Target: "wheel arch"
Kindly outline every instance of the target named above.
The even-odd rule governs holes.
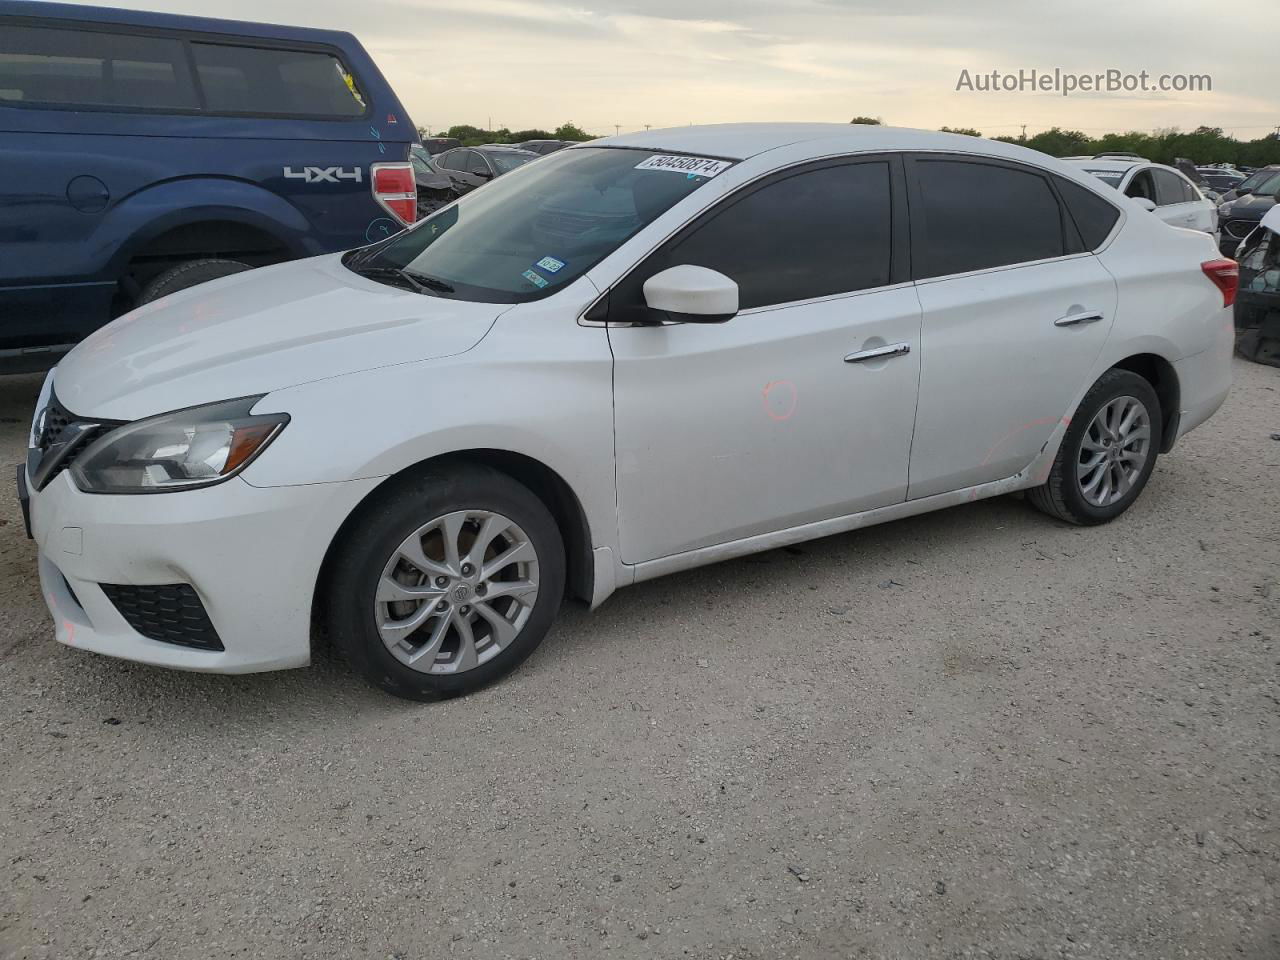
[[[1147,381],[1155,391],[1160,402],[1162,427],[1160,453],[1168,453],[1176,440],[1177,429],[1180,416],[1181,389],[1175,368],[1169,360],[1155,353],[1136,353],[1113,364],[1111,369],[1122,369],[1134,373]]]
[[[425,472],[453,466],[480,465],[493,469],[531,490],[548,508],[561,534],[566,554],[566,592],[571,596],[591,603],[594,587],[593,543],[588,519],[578,496],[560,474],[541,461],[527,455],[494,448],[475,448],[439,454],[413,464],[389,476],[368,493],[343,521],[329,543],[317,579],[317,586],[329,576],[332,560],[339,546],[365,509],[385,495],[391,486]],[[312,602],[313,622],[318,622],[320,590],[314,589]]]

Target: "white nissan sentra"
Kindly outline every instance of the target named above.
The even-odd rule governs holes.
[[[419,698],[471,689],[510,671],[539,645],[568,595],[598,606],[618,587],[715,561],[1017,490],[1056,519],[1086,525],[1115,519],[1138,498],[1159,456],[1217,411],[1229,389],[1236,268],[1204,233],[1170,228],[1083,170],[1022,148],[965,136],[852,125],[736,125],[644,132],[572,147],[520,168],[394,237],[358,251],[254,270],[171,295],[120,318],[73,349],[45,383],[19,483],[26,487],[44,594],[63,644],[189,671],[246,672],[308,663],[314,629],[325,629],[366,677],[399,696]]]

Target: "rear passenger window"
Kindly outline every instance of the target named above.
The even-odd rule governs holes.
[[[890,174],[887,162],[869,162],[828,167],[790,176],[762,187],[722,211],[667,251],[664,265],[693,264],[721,271],[739,284],[741,309],[791,302],[885,285],[889,282],[891,242]]]
[[[193,42],[191,47],[200,84],[203,89],[208,110],[212,112],[334,118],[357,117],[365,114],[365,101],[352,76],[334,55],[318,52]]]
[[[181,41],[174,39],[93,31],[6,25],[0,32],[0,103],[26,103],[63,106],[142,108],[196,109],[198,105]]]
[[[1063,177],[1055,177],[1057,185],[1068,212],[1081,236],[1086,250],[1094,250],[1102,244],[1110,233],[1119,216],[1117,208],[1094,192]]]
[[[1057,200],[1044,176],[1026,171],[979,162],[919,159],[913,163],[920,204],[912,208],[915,274],[920,279],[1056,257],[1065,253],[1061,212]]]

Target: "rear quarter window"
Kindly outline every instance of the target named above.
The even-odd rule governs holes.
[[[191,46],[198,78],[204,93],[208,110],[212,112],[336,118],[359,117],[366,113],[366,102],[353,77],[338,57],[325,52],[194,42]]]
[[[1057,188],[1078,231],[1087,250],[1095,250],[1105,241],[1119,218],[1119,210],[1097,194],[1063,177],[1055,177]]]

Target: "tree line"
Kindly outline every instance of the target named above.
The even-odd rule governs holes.
[[[438,137],[446,137],[458,139],[465,146],[475,146],[494,143],[511,144],[524,142],[530,140],[565,140],[578,142],[596,139],[595,135],[589,134],[573,123],[564,123],[552,131],[534,128],[512,131],[504,127],[496,130],[490,130],[471,125],[455,125],[445,130],[430,134],[425,127],[417,127],[419,138]]]
[[[1135,153],[1155,163],[1171,164],[1179,157],[1201,164],[1224,162],[1254,167],[1280,163],[1280,133],[1274,133],[1252,140],[1239,140],[1226,134],[1221,127],[1200,126],[1189,132],[1183,132],[1175,128],[1159,129],[1151,133],[1136,131],[1106,134],[1094,139],[1083,132],[1055,127],[1029,137],[1000,136],[992,139],[1025,146],[1056,157],[1121,152]],[[941,131],[982,137],[979,129],[943,126]],[[881,118],[855,117],[851,123],[881,124]]]

